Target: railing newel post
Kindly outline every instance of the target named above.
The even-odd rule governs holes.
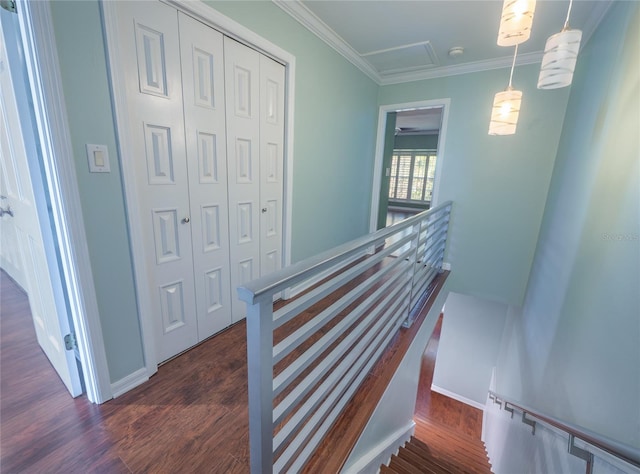
[[[273,309],[272,296],[268,294],[268,298],[263,297],[260,301],[251,304],[247,303],[247,347],[248,375],[250,455],[251,474],[269,474],[273,472]]]

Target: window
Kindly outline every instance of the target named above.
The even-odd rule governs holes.
[[[404,201],[431,202],[434,182],[436,159],[436,150],[393,150],[390,179],[389,199],[395,201]]]

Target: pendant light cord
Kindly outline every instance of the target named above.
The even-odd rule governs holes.
[[[569,29],[569,20],[572,7],[573,0],[570,0],[566,19],[564,25],[563,30]]]
[[[511,89],[512,87],[512,79],[515,65],[518,48],[518,44],[515,45],[515,50],[512,64],[511,69],[510,75],[509,84],[508,88]]]

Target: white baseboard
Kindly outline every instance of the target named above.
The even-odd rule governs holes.
[[[382,441],[366,454],[348,468],[341,473],[346,474],[369,474],[378,473],[381,465],[388,463],[392,455],[398,452],[398,449],[407,442],[414,433],[415,424],[412,420],[408,425],[393,433]]]
[[[141,368],[135,372],[111,384],[111,390],[114,398],[119,396],[134,388],[148,380],[147,369],[145,368]]]
[[[478,409],[484,412],[485,405],[475,401],[467,398],[455,393],[440,387],[432,384],[431,386],[431,390],[438,393],[473,407]]]

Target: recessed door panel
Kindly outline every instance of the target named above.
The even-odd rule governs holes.
[[[203,246],[202,252],[206,253],[221,249],[220,216],[220,205],[206,205],[202,207],[202,220],[201,218],[202,226],[203,236],[202,240]]]
[[[215,87],[217,86],[214,73],[214,68],[216,64],[214,52],[194,46],[192,49],[193,53],[193,61],[194,101],[195,105],[211,108],[215,108]]]
[[[154,239],[156,254],[156,261],[158,265],[169,263],[180,258],[178,223],[178,217],[176,209],[165,209],[159,210],[152,210],[153,220]]]
[[[143,24],[136,22],[135,26],[137,62],[137,66],[140,92],[162,96],[167,96],[166,79],[166,67],[164,51],[164,37],[163,33]]]
[[[215,133],[197,132],[197,141],[198,147],[197,152],[199,167],[199,180],[201,184],[216,184],[219,182],[217,144],[217,137]]]
[[[147,124],[144,126],[147,166],[150,185],[175,184],[173,159],[171,143],[171,132],[169,127]]]
[[[251,70],[236,63],[233,67],[234,81],[234,97],[235,113],[238,117],[249,118],[251,117],[252,105],[252,72]]]
[[[184,326],[186,322],[185,313],[183,286],[182,282],[178,281],[160,287],[160,296],[162,312],[163,332],[167,334]]]

